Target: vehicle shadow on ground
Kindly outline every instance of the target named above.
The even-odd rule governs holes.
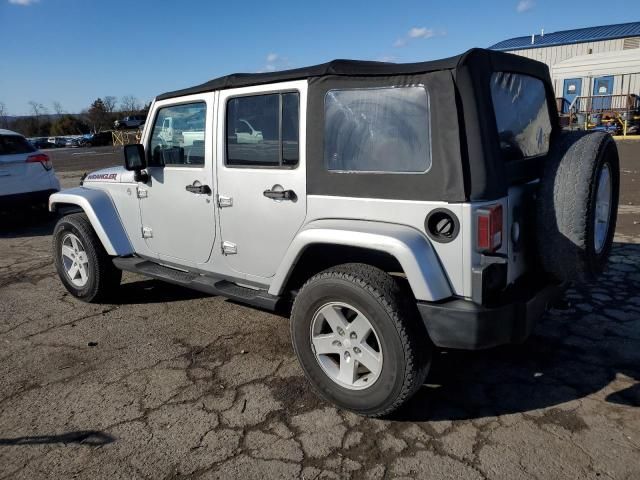
[[[91,430],[87,431],[77,431],[54,435],[31,436],[8,438],[0,438],[0,446],[5,445],[10,445],[14,446],[23,445],[31,445],[54,444],[58,443],[67,444],[73,443],[91,446],[102,446],[114,442],[115,438],[101,431],[96,431]]]
[[[117,297],[113,300],[109,302],[115,305],[165,303],[197,299],[209,296],[208,294],[158,280],[152,279],[145,279],[124,283],[119,287]]]
[[[57,220],[57,216],[51,214],[42,207],[38,208],[31,209],[11,210],[0,210],[0,238],[20,238],[52,235]]]
[[[522,412],[551,407],[591,395],[608,386],[620,374],[638,383],[607,394],[605,401],[625,406],[640,407],[640,305],[637,299],[640,289],[640,245],[616,243],[611,257],[616,260],[598,283],[571,289],[567,292],[568,306],[548,313],[539,321],[532,336],[524,344],[501,347],[479,352],[443,351],[436,353],[426,385],[391,419],[400,421],[465,420]],[[570,427],[577,421],[575,414],[553,410],[559,417],[549,420]]]

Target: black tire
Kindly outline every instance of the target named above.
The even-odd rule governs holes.
[[[619,159],[615,142],[610,135],[604,132],[571,132],[563,133],[557,145],[547,158],[537,197],[537,248],[543,269],[561,280],[582,282],[591,280],[605,267],[611,248],[616,225],[619,190]],[[608,230],[601,250],[596,250],[594,237],[597,185],[600,174],[606,164],[609,169],[611,180],[611,195]]]
[[[292,310],[290,328],[294,349],[307,378],[316,392],[324,399],[340,407],[366,416],[377,417],[390,414],[408,400],[422,385],[429,369],[433,347],[421,321],[412,294],[388,274],[377,268],[364,264],[353,263],[336,266],[319,273],[308,280],[297,295]],[[381,370],[378,378],[372,385],[362,390],[351,390],[340,385],[330,378],[320,366],[313,349],[310,336],[313,317],[320,308],[330,302],[344,302],[353,306],[368,318],[380,341],[380,346],[384,356]]]
[[[87,217],[84,213],[74,213],[62,217],[56,224],[53,235],[53,249],[54,263],[59,276],[66,289],[75,297],[86,302],[98,303],[109,299],[111,295],[120,286],[122,271],[116,268],[96,234]],[[88,279],[85,285],[80,287],[73,284],[64,266],[62,255],[62,243],[67,233],[72,233],[81,241],[87,255],[88,262],[87,275]]]

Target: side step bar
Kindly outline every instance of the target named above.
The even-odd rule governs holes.
[[[136,273],[213,295],[222,296],[236,301],[272,311],[276,310],[281,297],[268,294],[266,290],[257,290],[240,286],[226,280],[203,275],[196,273],[178,270],[136,257],[117,257],[113,259],[114,265],[119,269]]]

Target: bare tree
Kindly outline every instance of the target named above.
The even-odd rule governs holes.
[[[140,110],[140,102],[135,96],[131,95],[127,95],[120,98],[121,111],[128,114],[132,114]]]
[[[105,109],[108,113],[112,113],[115,111],[117,104],[117,98],[114,96],[105,96],[103,100],[104,107]]]
[[[42,104],[32,100],[28,102],[34,117],[39,120],[40,116],[47,113],[47,111],[46,107]]]
[[[4,102],[0,102],[0,126],[7,128],[8,126],[6,108],[6,104],[5,106]]]
[[[31,100],[28,103],[31,108],[32,114],[27,120],[28,124],[24,133],[28,136],[41,135],[45,135],[49,133],[50,123],[48,119],[41,118],[48,113],[47,108],[41,103]]]
[[[58,101],[53,101],[52,103],[53,109],[58,116],[62,116],[65,112],[63,107],[61,103]]]

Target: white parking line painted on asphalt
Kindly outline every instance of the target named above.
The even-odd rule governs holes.
[[[71,156],[80,155],[99,156],[109,155],[113,155],[116,153],[112,152],[101,153],[93,152],[81,152],[77,153],[72,153]]]

